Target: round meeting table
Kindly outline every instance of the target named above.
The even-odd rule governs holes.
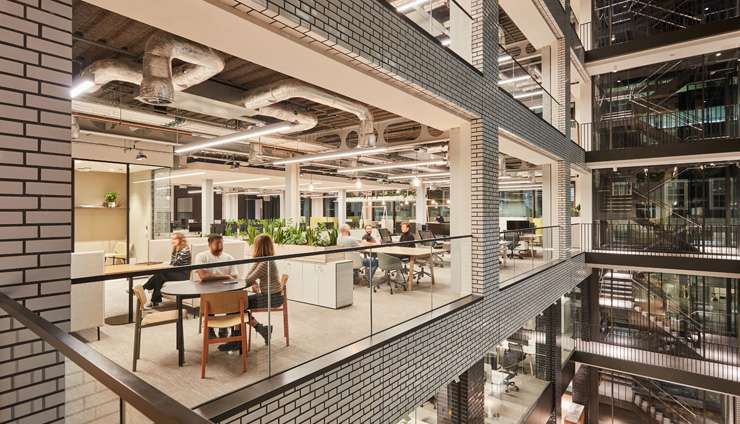
[[[162,294],[173,296],[176,298],[177,315],[176,332],[176,342],[178,353],[178,364],[181,368],[184,363],[184,341],[183,318],[183,300],[197,298],[204,294],[220,293],[230,291],[244,290],[246,287],[246,281],[226,280],[218,280],[205,282],[186,280],[187,281],[167,282],[161,290]]]

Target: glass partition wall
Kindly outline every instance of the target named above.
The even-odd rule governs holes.
[[[84,160],[76,159],[74,163],[75,188],[74,195],[75,212],[74,217],[74,252],[104,251],[107,265],[149,261],[149,240],[169,238],[171,217],[171,190],[169,178],[170,169],[165,167]]]

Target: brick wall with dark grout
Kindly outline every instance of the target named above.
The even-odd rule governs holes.
[[[19,301],[48,320],[65,329],[69,326],[72,183],[70,131],[70,105],[68,90],[72,76],[71,46],[72,42],[72,13],[71,0],[0,0],[0,291]],[[0,422],[49,422],[64,417],[65,363],[60,355],[17,322],[0,312]]]

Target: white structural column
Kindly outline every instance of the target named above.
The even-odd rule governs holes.
[[[336,215],[338,222],[340,226],[345,223],[346,217],[346,190],[339,190],[337,194],[336,205]]]
[[[238,205],[239,195],[235,194],[226,194],[232,192],[236,192],[236,189],[229,189],[228,193],[225,189],[222,195],[222,216],[224,220],[234,220],[238,219]]]
[[[415,221],[417,225],[417,230],[421,230],[421,225],[427,224],[427,215],[428,211],[427,202],[427,185],[422,183],[416,188],[415,197],[416,202],[415,211]]]
[[[291,164],[286,166],[285,183],[285,193],[283,197],[285,201],[284,213],[283,217],[290,220],[294,223],[300,222],[301,215],[300,204],[300,191],[299,180],[300,168],[298,164]]]
[[[465,125],[450,131],[450,140],[448,154],[448,158],[450,169],[450,236],[472,234],[471,221],[471,166],[470,125]],[[471,239],[451,240],[451,281],[453,291],[458,291],[462,294],[471,294]]]
[[[213,224],[214,210],[214,204],[213,181],[212,179],[207,179],[202,182],[201,191],[201,230],[203,234],[209,234],[211,224]]]
[[[263,202],[263,198],[257,198],[255,201],[255,219],[262,219]]]
[[[311,199],[311,217],[322,217],[324,216],[323,199],[322,197],[314,197],[312,198]]]

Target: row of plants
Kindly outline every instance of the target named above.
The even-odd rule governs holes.
[[[240,220],[227,221],[224,236],[237,237],[252,245],[256,237],[261,234],[266,234],[270,235],[274,243],[288,245],[304,245],[321,247],[332,246],[336,245],[339,231],[335,228],[329,229],[323,222],[313,227],[308,226],[302,223],[295,224],[288,220],[282,219],[264,219],[254,220],[238,219]]]

